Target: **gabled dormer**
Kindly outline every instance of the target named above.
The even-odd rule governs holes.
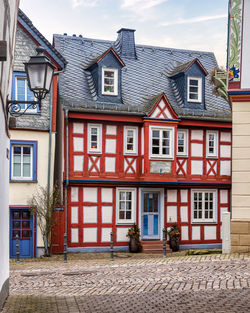
[[[114,50],[113,48],[110,48],[93,61],[87,69],[91,74],[93,81],[95,87],[96,97],[98,101],[116,103],[122,103],[121,94],[121,68],[125,65],[122,60]]]
[[[174,80],[175,83],[184,104],[184,107],[194,109],[205,109],[205,78],[208,73],[206,70],[197,58],[196,58],[186,63],[178,65],[170,74],[169,77]]]
[[[176,120],[174,121],[178,120],[178,117],[176,113],[175,113],[166,96],[164,92],[152,98],[149,102],[148,109],[148,113],[146,118],[153,119]]]

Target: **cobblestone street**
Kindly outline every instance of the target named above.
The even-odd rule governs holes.
[[[61,261],[33,262],[28,261],[11,265],[10,287],[11,291],[10,296],[4,308],[2,313],[13,313],[17,312],[28,313],[35,312],[39,313],[94,312],[193,312],[250,312],[250,255],[218,255],[196,256],[184,256],[167,258],[146,256],[140,257],[126,258],[126,254],[122,255],[113,262],[108,261],[108,257],[96,259],[71,260],[66,264]]]

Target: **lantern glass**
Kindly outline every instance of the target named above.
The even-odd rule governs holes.
[[[45,89],[49,91],[50,89],[51,84],[54,71],[54,68],[53,68],[47,64],[47,72],[45,84]]]
[[[47,64],[28,64],[27,68],[28,76],[30,84],[30,89],[33,91],[37,92],[44,89],[45,83],[46,65]]]

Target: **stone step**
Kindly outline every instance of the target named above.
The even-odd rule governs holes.
[[[158,240],[156,241],[151,240],[149,241],[142,240],[141,242],[142,248],[142,252],[148,254],[162,254],[163,252],[163,241]],[[169,244],[166,244],[166,247],[167,253],[171,253],[172,251],[169,246]]]

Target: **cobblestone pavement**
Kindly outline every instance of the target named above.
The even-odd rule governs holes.
[[[31,313],[102,312],[106,313],[117,312],[194,312],[250,312],[250,255],[235,255],[214,255],[164,258],[160,257],[134,258],[118,258],[113,262],[104,259],[76,260],[70,261],[66,264],[58,261],[54,262],[28,262],[12,266],[10,278],[11,294],[4,308],[2,313]]]

